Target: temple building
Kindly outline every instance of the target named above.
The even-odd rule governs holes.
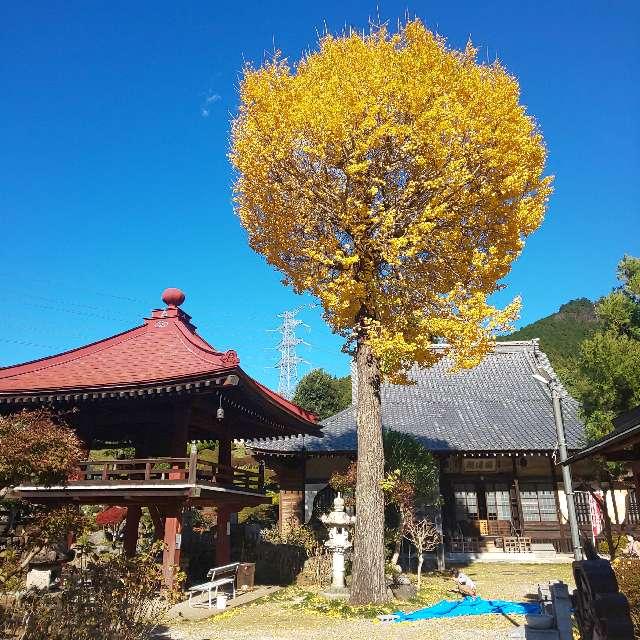
[[[235,351],[218,352],[198,334],[189,316],[180,307],[186,297],[180,290],[169,288],[162,295],[166,308],[153,310],[141,325],[107,339],[50,357],[0,369],[0,413],[5,414],[42,407],[64,413],[90,452],[118,444],[136,451],[133,459],[88,459],[81,463],[79,474],[62,486],[21,485],[15,488],[15,496],[36,503],[62,503],[127,506],[124,547],[126,553],[135,554],[141,508],[147,507],[154,522],[156,537],[165,541],[163,564],[166,584],[172,584],[174,568],[180,564],[182,513],[187,506],[215,506],[217,513],[216,564],[226,564],[230,557],[229,516],[243,508],[271,502],[265,494],[263,469],[256,471],[232,467],[232,441],[251,438],[276,439],[288,436],[322,437],[314,416],[265,387],[244,372]],[[218,460],[212,463],[199,458],[194,443],[199,440],[217,440]]]
[[[566,503],[557,456],[557,437],[549,388],[532,377],[540,366],[551,371],[551,365],[536,341],[498,342],[494,350],[474,369],[450,373],[451,363],[446,356],[430,369],[414,367],[410,374],[412,385],[382,384],[383,427],[412,435],[434,454],[440,466],[441,517],[446,550],[451,554],[502,552],[569,552],[571,548]],[[314,511],[324,511],[332,496],[326,482],[335,471],[344,471],[357,452],[355,407],[350,407],[322,422],[324,438],[305,435],[251,445],[256,455],[281,477],[280,517],[281,527],[292,519],[309,520]],[[632,482],[620,481],[606,497],[613,522],[630,530],[640,531],[639,501]],[[578,516],[584,536],[600,535],[601,523],[586,485],[594,478],[589,462],[573,466]],[[584,445],[584,428],[578,417],[578,403],[564,391],[563,409],[568,449],[573,453]]]

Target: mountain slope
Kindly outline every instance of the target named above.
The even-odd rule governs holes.
[[[558,312],[534,322],[509,335],[497,337],[498,341],[515,340],[529,340],[533,338],[539,338],[541,348],[549,358],[554,368],[563,370],[566,362],[577,354],[581,342],[595,332],[598,327],[598,323],[593,302],[586,298],[580,298],[571,301],[561,306]]]

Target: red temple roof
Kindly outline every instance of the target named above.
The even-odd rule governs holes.
[[[142,325],[106,339],[69,351],[37,360],[0,369],[0,396],[20,394],[107,389],[182,380],[192,380],[200,377],[234,372],[239,373],[272,403],[306,421],[316,422],[315,416],[268,389],[242,372],[236,351],[219,352],[198,335],[189,315],[177,307],[184,301],[184,294],[176,289],[167,289],[162,296],[168,308],[154,310]]]

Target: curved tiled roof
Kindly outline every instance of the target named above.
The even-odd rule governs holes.
[[[311,429],[318,433],[316,417],[253,379],[240,369],[240,361],[235,351],[219,352],[198,334],[188,315],[169,300],[167,308],[153,310],[150,317],[144,319],[144,324],[109,338],[62,353],[26,363],[0,368],[0,402],[51,393],[88,392],[126,388],[140,388],[167,382],[189,382],[204,377],[223,375],[230,373],[238,374],[252,394],[280,412],[292,416],[300,428],[298,433]],[[184,294],[178,290],[166,290],[178,296],[179,304],[184,300]]]
[[[546,387],[531,376],[539,365],[550,370],[550,364],[535,341],[497,343],[495,349],[476,368],[453,373],[449,372],[451,364],[446,357],[429,369],[414,367],[410,375],[415,385],[382,385],[383,427],[413,435],[433,452],[550,451],[555,449],[557,441],[551,399]],[[356,451],[356,427],[354,406],[322,421],[324,438],[295,437],[263,444],[253,443],[253,449],[285,454],[304,450],[311,453],[352,452]],[[578,449],[582,443],[584,428],[577,416],[578,403],[565,392],[563,403],[567,442],[569,449]]]
[[[0,369],[0,393],[11,393],[74,389],[97,388],[148,383],[193,376],[206,373],[216,373],[235,368],[240,363],[234,351],[218,352],[196,333],[188,315],[176,307],[163,310],[153,310],[151,318],[146,318],[143,325],[103,340],[66,352],[26,363]]]

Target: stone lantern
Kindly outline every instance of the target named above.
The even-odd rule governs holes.
[[[334,596],[347,595],[345,584],[345,552],[353,545],[349,538],[349,529],[354,526],[356,518],[347,514],[344,508],[344,500],[339,492],[334,500],[333,511],[320,517],[321,521],[326,525],[329,531],[329,539],[323,544],[332,551],[332,585],[327,595]]]

